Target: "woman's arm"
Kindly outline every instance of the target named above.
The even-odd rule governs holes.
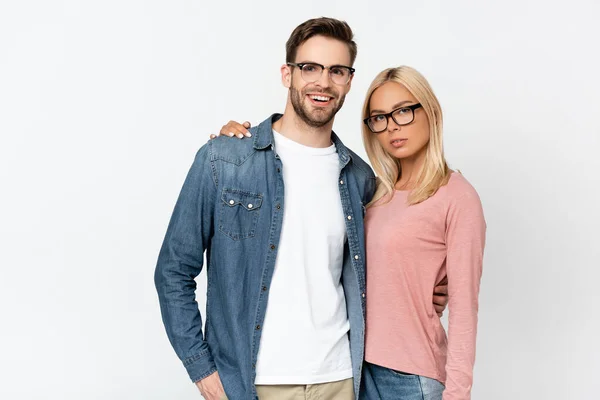
[[[457,196],[449,201],[446,222],[446,235],[447,257],[446,264],[449,283],[449,311],[448,349],[446,367],[446,388],[443,394],[443,400],[470,400],[473,379],[478,313],[478,300],[485,242],[486,225],[480,200],[475,190],[470,186],[467,191]]]
[[[230,120],[226,125],[222,126],[220,131],[220,135],[232,137],[235,136],[241,139],[245,137],[252,137],[248,130],[251,126],[250,122],[246,121],[242,124],[232,120]],[[210,139],[214,139],[218,136],[214,134],[210,134]]]

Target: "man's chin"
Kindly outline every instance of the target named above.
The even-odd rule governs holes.
[[[309,126],[311,126],[315,128],[320,128],[328,124],[332,119],[332,117],[328,118],[317,118],[319,119],[314,118],[310,118],[305,122],[307,122]]]
[[[333,119],[334,115],[330,110],[320,109],[316,109],[306,114],[311,126],[320,127],[325,125],[329,123]]]

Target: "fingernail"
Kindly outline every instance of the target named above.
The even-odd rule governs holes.
[[[241,139],[243,138],[243,135],[242,134],[238,134],[237,137]]]
[[[234,133],[230,132],[228,135],[231,137],[235,136],[234,135]]]
[[[252,135],[249,131],[247,134],[246,132],[246,137],[252,137]]]

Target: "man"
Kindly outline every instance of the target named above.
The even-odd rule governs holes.
[[[281,67],[282,82],[289,91],[284,115],[275,114],[250,131],[254,139],[241,141],[218,138],[209,142],[199,150],[181,191],[160,252],[155,277],[163,319],[170,341],[189,374],[207,400],[232,399],[280,400],[301,398],[352,399],[358,397],[364,348],[365,281],[363,212],[374,192],[375,178],[369,166],[342,143],[332,130],[334,119],[351,87],[357,50],[350,27],[344,22],[327,18],[319,18],[304,22],[294,30],[286,45],[286,64]],[[206,250],[208,283],[205,334],[195,297],[195,278],[201,270]]]

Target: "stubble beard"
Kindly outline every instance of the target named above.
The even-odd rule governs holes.
[[[301,91],[294,87],[293,82],[290,88],[291,102],[295,112],[305,124],[313,128],[320,128],[331,122],[344,103],[345,96],[339,97],[336,93],[322,91],[321,93],[329,95],[334,97],[338,100],[338,104],[331,109],[327,110],[323,109],[311,109],[311,106],[306,98],[306,94],[309,92],[308,88]],[[310,92],[317,92],[314,90],[310,90]]]

